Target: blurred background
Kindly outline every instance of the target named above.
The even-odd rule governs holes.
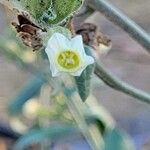
[[[113,72],[116,76],[140,89],[150,92],[150,55],[137,43],[133,40],[125,33],[119,28],[110,22],[102,16],[99,12],[95,12],[87,21],[95,24],[99,26],[100,30],[107,35],[109,35],[112,40],[113,45],[111,50],[106,54],[100,56],[101,61],[105,64],[106,68]],[[137,150],[150,150],[150,109],[149,105],[139,102],[130,97],[126,95],[116,91],[104,85],[93,89],[93,92],[99,101],[99,103],[105,107],[111,114],[116,121],[119,127],[125,130],[133,139]],[[10,118],[6,109],[10,99],[17,94],[18,90],[31,78],[31,74],[29,72],[21,70],[20,68],[4,57],[0,55],[0,122],[9,122]],[[142,27],[150,34],[150,9],[149,11],[150,1],[148,0],[110,0],[113,4],[119,8],[124,12],[138,24]],[[9,17],[6,13],[4,7],[0,6],[0,35],[5,35],[7,32],[7,26],[10,26],[9,21]],[[1,138],[0,143],[1,145]]]

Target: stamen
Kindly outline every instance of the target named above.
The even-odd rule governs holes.
[[[57,58],[57,61],[60,66],[65,69],[69,70],[73,70],[79,67],[80,63],[80,58],[78,53],[72,50],[68,50],[60,52]]]

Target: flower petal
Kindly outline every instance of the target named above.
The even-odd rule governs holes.
[[[48,41],[48,45],[47,46],[50,50],[51,51],[56,52],[54,51],[63,50],[70,48],[70,40],[68,39],[63,35],[59,33],[54,33],[50,39]]]
[[[94,58],[90,56],[86,55],[84,59],[85,59],[85,60],[82,66],[79,70],[75,72],[71,72],[70,74],[74,76],[80,76],[84,70],[85,70],[87,66],[93,64],[94,62]]]
[[[71,39],[71,45],[72,49],[73,49],[77,51],[82,55],[85,53],[84,47],[83,40],[81,35],[79,35],[75,36],[75,37]]]
[[[50,64],[50,69],[53,77],[54,77],[59,75],[59,71],[56,66],[55,63],[55,61],[53,55],[50,55],[53,53],[49,52],[51,53],[47,53],[47,50],[45,50],[48,56],[48,57]]]
[[[86,64],[89,65],[94,63],[95,62],[93,57],[91,56],[86,55],[85,58]]]
[[[81,69],[75,72],[74,72],[69,73],[73,76],[80,76],[82,73],[84,69]]]
[[[50,68],[53,77],[58,76],[62,73],[68,73],[74,76],[80,76],[84,69],[89,65],[93,63],[94,63],[94,58],[90,56],[86,55],[84,47],[83,40],[81,35],[79,35],[75,37],[70,40],[68,39],[63,35],[59,33],[54,33],[50,39],[49,38],[48,44],[45,50],[46,54],[47,53],[50,64]],[[77,52],[79,54],[79,58],[81,62],[79,67],[77,68],[72,68],[72,72],[70,68],[68,68],[68,71],[64,66],[64,68],[59,66],[57,61],[56,61],[58,54],[62,52],[63,51],[68,51],[66,50]],[[68,54],[66,58],[67,59],[69,60],[68,56]],[[74,58],[69,58],[72,59]]]
[[[52,77],[55,77],[60,75],[61,73],[56,67],[51,64],[50,63],[50,68],[52,75]]]

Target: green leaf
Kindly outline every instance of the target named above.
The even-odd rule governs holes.
[[[73,136],[74,134],[79,133],[77,129],[78,128],[76,128],[71,125],[67,124],[58,125],[54,124],[56,125],[51,125],[51,126],[47,128],[37,129],[33,129],[29,131],[28,132],[28,133],[23,136],[19,139],[14,147],[14,150],[23,150],[29,146],[33,144],[41,143],[45,140],[53,141],[61,139],[63,139],[69,136]]]
[[[128,135],[119,129],[115,128],[114,129],[110,131],[105,135],[104,139],[105,143],[105,147],[104,150],[135,150],[134,146],[132,142],[132,141]]]
[[[86,100],[90,93],[91,85],[91,77],[92,77],[95,66],[96,65],[92,64],[88,66],[87,67],[82,73],[81,76],[77,77],[75,77],[75,81],[77,86],[78,92],[83,102],[86,101]],[[89,47],[85,47],[86,54],[91,56],[90,48]]]
[[[56,24],[60,23],[66,19],[66,18],[70,16],[81,6],[82,2],[82,0],[60,0],[62,1],[58,0],[53,0],[54,7],[57,17],[53,20],[49,20],[49,24]]]
[[[45,79],[41,77],[43,76],[39,74],[38,75],[33,77],[23,88],[17,95],[16,97],[12,99],[8,109],[11,114],[16,114],[21,112],[22,108],[26,101],[27,101],[34,96],[39,93],[40,90],[42,85],[47,81],[43,80]]]
[[[72,15],[81,5],[82,4],[82,0],[42,0],[11,0],[9,1],[13,2],[14,7],[18,8],[19,9],[23,9],[29,12],[32,16],[32,17],[40,22],[44,22],[49,24],[50,25],[60,24],[62,22]]]

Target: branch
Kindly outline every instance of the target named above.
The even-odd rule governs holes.
[[[101,80],[109,86],[114,89],[127,94],[135,98],[136,98],[141,101],[150,104],[150,95],[147,93],[138,89],[137,89],[130,85],[120,80],[120,79],[115,76],[110,72],[105,69],[101,63],[97,64],[96,63],[95,73]]]
[[[117,25],[121,28],[126,32],[134,39],[145,48],[146,48],[147,51],[150,52],[150,37],[144,30],[128,17],[124,14],[121,11],[111,4],[106,0],[88,0],[88,5],[93,8],[99,11],[103,14],[111,21]]]

